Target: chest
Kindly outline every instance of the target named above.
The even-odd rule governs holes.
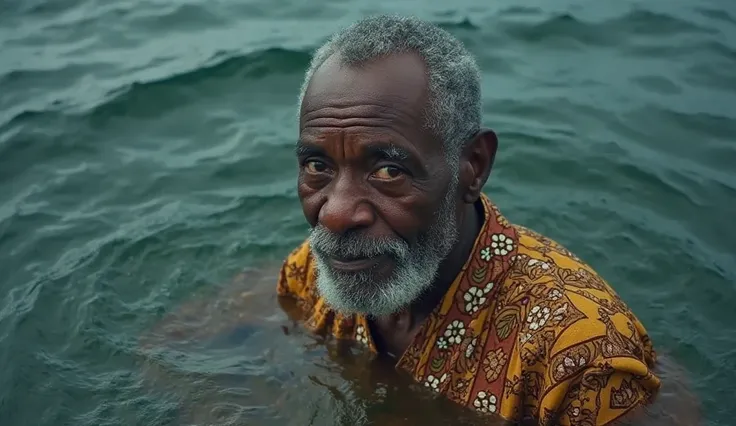
[[[408,318],[383,318],[369,321],[370,330],[377,350],[398,359],[403,354],[413,341],[420,328],[420,324],[411,324]]]

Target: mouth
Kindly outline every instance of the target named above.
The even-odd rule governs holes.
[[[381,255],[373,257],[361,257],[351,258],[329,257],[328,263],[335,269],[344,272],[358,272],[367,270],[376,267],[388,259],[386,255]]]

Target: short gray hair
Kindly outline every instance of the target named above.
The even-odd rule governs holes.
[[[321,47],[317,50],[306,73],[299,99],[300,108],[313,73],[333,54],[337,54],[340,61],[346,65],[356,65],[393,54],[411,52],[419,54],[426,66],[429,86],[429,100],[424,114],[425,126],[443,142],[450,165],[456,165],[465,142],[480,130],[481,118],[480,72],[475,60],[459,40],[446,31],[432,24],[413,17],[381,15],[365,18],[335,34]]]

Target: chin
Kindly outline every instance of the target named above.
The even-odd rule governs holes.
[[[321,295],[330,307],[336,311],[345,314],[360,314],[373,317],[386,316],[403,310],[419,297],[427,289],[427,281],[422,280],[414,274],[403,272],[394,267],[378,268],[372,268],[366,271],[345,273],[318,263],[317,286]]]

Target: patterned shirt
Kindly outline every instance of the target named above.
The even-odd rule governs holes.
[[[653,373],[655,354],[645,328],[608,284],[581,260],[557,243],[526,228],[509,223],[486,196],[482,196],[484,224],[476,239],[471,255],[439,304],[429,316],[397,363],[397,367],[411,374],[416,381],[458,403],[484,413],[493,413],[512,421],[545,425],[603,425],[611,423],[635,408],[648,402],[660,387],[660,380]],[[277,287],[279,295],[294,297],[305,312],[305,324],[310,330],[360,342],[376,352],[366,316],[344,315],[330,309],[316,290],[315,268],[307,241],[290,254],[283,265]]]

